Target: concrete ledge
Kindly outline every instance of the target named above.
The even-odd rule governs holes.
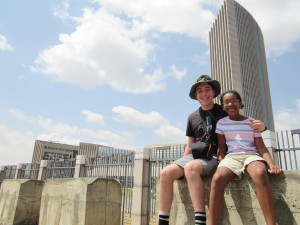
[[[0,224],[27,225],[25,224],[37,225],[39,220],[40,203],[41,203],[42,190],[44,183],[43,181],[23,179],[8,179],[3,181],[0,192]]]
[[[119,225],[121,217],[121,184],[114,179],[90,178],[79,178],[75,179],[52,179],[46,181],[43,189],[40,214],[39,225],[54,225],[58,224],[65,225]]]
[[[219,224],[224,225],[234,224],[253,225],[265,224],[263,215],[255,193],[255,187],[249,175],[245,175],[241,180],[234,180],[229,183],[225,190],[224,199],[224,204]],[[300,171],[283,171],[285,173],[277,176],[270,176],[270,180],[272,185],[272,189],[275,205],[277,221],[277,225],[295,225],[300,224]],[[170,218],[170,224],[179,225],[183,225],[194,224],[194,210],[190,198],[186,180],[183,180],[174,182],[174,196]],[[208,206],[211,177],[204,178],[206,194],[206,205],[207,211],[209,214]]]

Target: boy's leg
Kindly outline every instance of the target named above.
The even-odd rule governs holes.
[[[185,169],[185,175],[187,182],[189,190],[190,197],[194,208],[195,214],[195,224],[206,224],[205,195],[205,188],[201,176],[203,172],[203,165],[198,161],[194,160],[186,164]]]
[[[160,215],[166,219],[166,217],[170,212],[172,202],[173,198],[173,185],[174,181],[178,179],[183,176],[184,176],[184,169],[175,164],[171,164],[163,169],[160,173],[159,192],[159,207]]]
[[[267,225],[275,225],[276,221],[274,205],[271,186],[270,184],[266,166],[262,161],[254,161],[247,166],[246,170],[249,174],[251,177],[256,187],[256,189],[257,197],[264,215],[266,222]]]
[[[229,168],[222,166],[220,167],[218,167],[218,168],[214,175],[212,179],[211,185],[209,205],[209,224],[212,225],[218,224],[218,221],[222,207],[224,196],[224,190],[228,183],[233,179],[235,175]]]
[[[202,180],[201,175],[203,171],[203,167],[201,163],[198,161],[194,160],[186,164],[185,169],[185,175],[187,182],[191,199],[194,209],[195,212],[205,212],[205,192],[204,185]]]

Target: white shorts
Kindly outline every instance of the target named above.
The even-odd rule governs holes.
[[[224,166],[231,170],[234,173],[241,179],[242,175],[249,164],[255,161],[263,161],[266,165],[266,161],[261,157],[255,154],[228,154],[230,155],[226,155],[224,159],[219,163],[218,167]]]

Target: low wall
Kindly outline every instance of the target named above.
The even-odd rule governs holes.
[[[55,225],[57,224],[64,225],[119,225],[121,216],[121,201],[122,197],[121,192],[121,184],[114,179],[90,178],[79,178],[77,179],[52,179],[46,181],[43,189],[40,213],[39,225]]]
[[[116,179],[94,178],[79,178],[75,179],[53,179],[44,181],[23,179],[5,179],[1,185],[0,194],[0,225],[90,225],[119,225],[121,221],[121,204],[122,198],[121,185]]]
[[[224,204],[219,224],[224,225],[234,224],[255,225],[265,224],[263,215],[255,193],[255,187],[249,175],[245,175],[241,180],[234,180],[229,183],[225,190],[224,199]],[[300,224],[300,171],[284,171],[284,173],[276,176],[272,175],[270,177],[275,206],[277,223],[279,225],[295,225]],[[170,218],[170,224],[177,225],[185,225],[194,224],[194,210],[190,198],[186,180],[182,180],[174,182],[174,196]],[[211,177],[204,178],[206,197],[206,204],[207,212],[209,213],[208,207]]]
[[[0,195],[0,224],[3,225],[11,224],[18,225],[24,225],[29,224],[34,225],[38,225],[40,205],[41,201],[41,197],[44,181],[31,180],[24,179],[4,180],[1,186]]]

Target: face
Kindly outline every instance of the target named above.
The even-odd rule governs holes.
[[[201,83],[197,86],[196,90],[195,97],[200,103],[202,107],[209,109],[213,106],[213,97],[215,93],[215,92],[212,88],[208,83]]]
[[[238,100],[237,96],[235,94],[231,93],[228,93],[223,96],[223,110],[230,116],[240,115],[239,114],[239,109],[242,108],[242,102]]]

